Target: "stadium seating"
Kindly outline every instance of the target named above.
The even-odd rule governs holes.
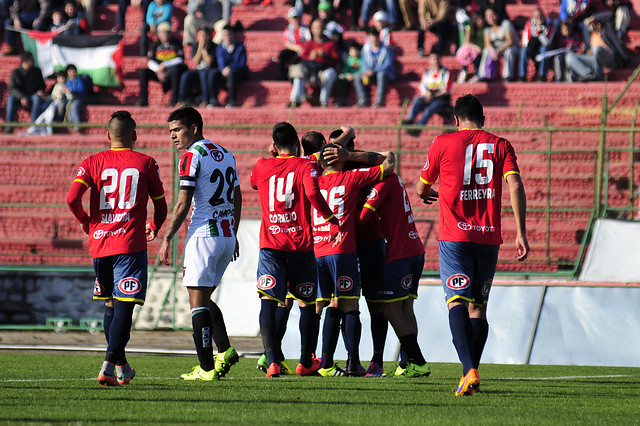
[[[599,132],[568,131],[553,133],[550,140],[547,132],[525,128],[547,126],[600,126],[602,95],[615,96],[622,89],[634,68],[608,71],[606,82],[584,83],[498,83],[454,84],[453,97],[472,92],[486,105],[487,128],[519,127],[519,131],[498,132],[509,138],[516,149],[527,189],[530,212],[529,237],[535,252],[525,269],[547,271],[572,265],[578,254],[582,234],[589,224],[590,210],[594,205],[594,184],[595,150],[600,140]],[[283,0],[276,0],[273,6],[241,5],[233,7],[232,22],[241,21],[247,31],[245,36],[252,79],[239,87],[239,108],[200,109],[207,125],[221,126],[204,133],[236,153],[244,194],[244,217],[259,218],[258,195],[249,189],[248,181],[255,159],[263,155],[270,137],[270,128],[276,121],[291,121],[301,132],[346,124],[355,126],[397,125],[403,117],[407,102],[415,93],[427,60],[416,55],[416,32],[397,31],[393,36],[401,74],[389,91],[385,109],[362,109],[354,107],[355,97],[352,92],[346,108],[318,108],[305,104],[294,110],[284,107],[289,99],[290,83],[277,80],[277,64],[273,61],[279,50],[288,7]],[[48,137],[0,135],[0,216],[0,264],[87,264],[87,244],[77,224],[66,208],[66,193],[80,161],[87,155],[107,147],[104,127],[92,127],[83,134],[57,133]],[[168,184],[173,177],[174,152],[163,123],[171,109],[165,106],[170,99],[155,82],[150,83],[149,107],[134,107],[138,94],[137,70],[146,66],[146,58],[137,55],[141,12],[139,8],[130,7],[126,13],[125,52],[122,87],[116,88],[98,88],[93,104],[87,107],[87,122],[94,124],[104,124],[113,110],[127,108],[139,123],[137,148],[152,153],[160,164],[170,204],[173,199],[173,188]],[[417,178],[430,142],[441,130],[427,129],[417,138],[392,130],[360,129],[356,141],[357,146],[368,149],[399,151],[399,171],[410,189]],[[409,189],[421,234],[427,237],[427,269],[436,270],[437,207],[423,207]],[[629,189],[626,177],[631,159],[623,153],[613,156],[609,171],[609,202],[615,205],[623,204]],[[640,84],[634,84],[609,119],[609,126],[628,126],[634,121],[636,101],[640,96]],[[514,0],[506,7],[515,24],[522,24],[538,4],[549,14],[557,10],[557,0],[542,0],[532,3],[522,0]],[[19,58],[8,56],[0,69],[0,114],[4,115],[9,74],[19,63]],[[96,34],[110,34],[117,5],[97,7]],[[501,257],[500,270],[521,270],[524,266],[514,264],[512,244],[505,244]],[[640,52],[640,20],[634,16],[627,46]],[[180,35],[187,0],[174,0],[176,13],[172,26]],[[623,148],[630,146],[629,134],[609,133],[606,145]],[[507,217],[504,223],[504,239],[508,242],[515,238],[514,222]],[[451,55],[442,60],[456,76],[460,65]],[[347,29],[345,39],[365,40],[364,33]],[[437,126],[447,124],[436,115],[429,124]],[[436,39],[428,32],[425,46],[427,50]],[[154,242],[150,248],[150,258],[154,257],[160,244]],[[550,216],[542,211],[549,208],[563,210]],[[28,113],[20,111],[19,121],[28,121]],[[636,55],[630,66],[640,64],[640,55]],[[503,195],[503,205],[508,207],[508,194]],[[550,148],[555,152],[549,156],[541,152]],[[242,125],[262,126],[246,130]],[[529,71],[532,76],[535,70],[530,62]]]

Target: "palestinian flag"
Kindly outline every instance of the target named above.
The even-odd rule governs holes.
[[[49,76],[56,71],[63,70],[69,64],[74,64],[78,70],[78,74],[90,76],[95,85],[115,87],[119,86],[122,74],[123,48],[122,36],[118,35],[90,36],[91,35],[69,36],[55,32],[21,31],[21,36],[24,49],[34,54],[35,62],[41,69],[44,76]]]

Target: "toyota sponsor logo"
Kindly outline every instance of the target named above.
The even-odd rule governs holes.
[[[419,237],[419,233],[415,231],[409,231],[408,236],[412,239],[418,239]]]
[[[314,239],[314,243],[316,244],[320,244],[324,239],[324,237],[320,236],[315,236]]]
[[[92,234],[94,240],[95,239],[100,239],[104,237],[108,237],[126,233],[126,232],[125,228],[120,228],[114,231],[98,229]]]
[[[446,282],[447,287],[453,290],[461,290],[466,288],[470,286],[470,281],[468,277],[464,274],[456,274],[449,277]]]
[[[260,277],[259,277],[257,285],[259,289],[264,290],[269,290],[275,287],[276,283],[276,281],[274,277],[270,275],[264,275]]]
[[[123,279],[118,283],[118,287],[121,292],[126,295],[131,295],[135,294],[139,292],[141,288],[141,282],[136,278],[132,277],[128,277]]]
[[[401,283],[401,287],[406,290],[407,290],[411,289],[413,281],[413,275],[411,274],[409,274],[402,279]]]
[[[307,283],[301,283],[296,286],[296,290],[301,296],[306,297],[313,295],[315,286],[314,285],[314,284],[310,282],[305,282]]]
[[[483,284],[481,290],[483,295],[486,296],[489,294],[492,284],[492,279],[489,279]]]
[[[273,235],[279,234],[281,230],[282,229],[278,226],[276,225],[272,225],[268,227],[268,231]]]
[[[464,222],[458,222],[458,228],[464,231],[469,231],[473,229],[473,227],[471,224]]]

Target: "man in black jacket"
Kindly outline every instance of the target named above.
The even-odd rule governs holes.
[[[9,45],[9,49],[4,55],[17,55],[16,42],[16,32],[6,27],[12,26],[18,29],[32,29],[40,31],[48,31],[51,21],[50,17],[52,10],[52,0],[13,0],[10,9],[10,19],[6,21],[5,34],[5,42]]]
[[[6,122],[17,121],[17,112],[18,108],[31,109],[31,122],[35,121],[42,111],[43,98],[46,87],[40,68],[34,66],[34,58],[31,53],[27,52],[22,54],[21,65],[11,72],[9,86],[10,93],[7,100],[6,107]],[[13,133],[13,127],[4,127],[4,133]]]

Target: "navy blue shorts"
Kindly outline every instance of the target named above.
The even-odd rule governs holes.
[[[397,259],[385,265],[384,276],[384,292],[380,294],[376,301],[383,302],[391,302],[413,298],[417,298],[419,282],[424,266],[424,254],[414,256],[405,258]]]
[[[148,262],[147,251],[141,251],[141,252],[122,254],[93,259],[94,269],[96,276],[96,280],[93,293],[93,299],[108,300],[115,299],[121,301],[134,302],[143,306],[146,296],[148,273]]]
[[[318,288],[317,301],[329,301],[333,298],[340,299],[359,299],[360,295],[360,288],[357,253],[351,253],[349,254],[342,254],[330,255],[316,258],[318,269]]]
[[[379,296],[380,292],[384,290],[384,276],[386,243],[384,238],[361,242],[357,242],[357,254],[359,263],[361,288],[363,296],[368,300],[376,300]]]
[[[315,303],[317,288],[317,281],[318,275],[315,256],[313,251],[301,253],[289,252],[272,249],[264,248],[259,251],[257,274],[257,292],[284,305],[288,291],[292,297],[308,304]]]
[[[495,274],[498,257],[499,246],[464,242],[439,241],[439,253],[440,273],[445,295],[445,300],[447,304],[457,299],[461,299],[479,305],[487,304],[492,283]]]

